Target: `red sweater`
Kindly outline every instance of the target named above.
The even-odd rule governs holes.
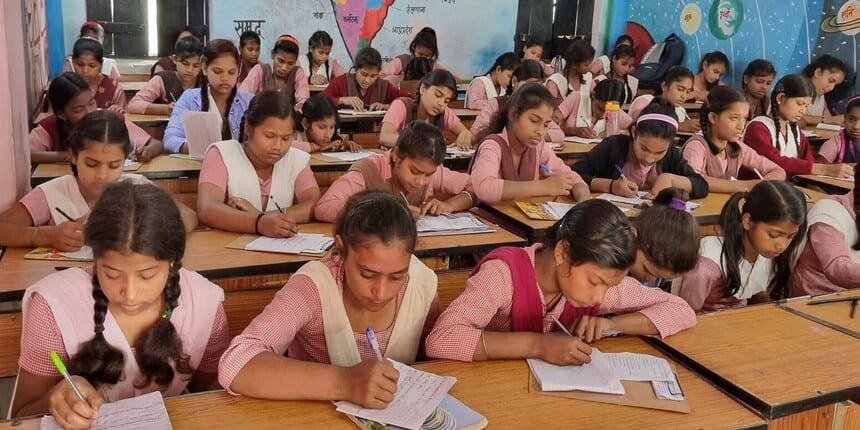
[[[336,106],[340,97],[349,97],[348,84],[347,79],[352,77],[352,74],[348,73],[332,79],[327,88],[321,93],[325,96],[329,97]],[[374,85],[387,85],[386,96],[384,100],[378,102],[385,104],[389,104],[395,99],[403,97],[413,97],[413,95],[402,91],[384,79],[378,79]],[[372,87],[367,90],[365,95],[361,98],[365,105],[368,106],[377,101],[370,100],[374,92]]]
[[[758,122],[751,122],[747,127],[744,136],[743,142],[763,156],[771,160],[785,170],[789,178],[794,175],[811,174],[814,160],[808,139],[803,135],[802,130],[798,129],[800,133],[798,149],[798,157],[788,157],[781,155],[779,150],[775,147],[770,133],[766,126]]]

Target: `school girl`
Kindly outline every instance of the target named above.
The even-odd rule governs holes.
[[[747,120],[751,120],[756,117],[761,116],[767,116],[770,111],[770,99],[768,93],[776,75],[776,71],[773,65],[770,61],[763,59],[756,59],[749,63],[743,73],[742,87],[747,101],[750,105],[750,111]]]
[[[298,57],[298,63],[306,76],[310,85],[328,85],[333,79],[346,73],[346,71],[335,58],[330,58],[333,43],[333,39],[328,33],[322,30],[318,30],[311,35],[308,42],[308,51],[306,55]]]
[[[553,121],[559,125],[566,135],[578,136],[585,138],[593,138],[606,136],[607,128],[605,117],[605,109],[607,102],[613,101],[621,104],[625,93],[624,86],[619,80],[610,79],[600,81],[593,90],[591,96],[587,97],[590,101],[584,105],[580,102],[584,92],[571,92],[555,110],[553,116]],[[625,130],[629,128],[633,121],[627,113],[619,110],[618,120],[619,124],[619,130]]]
[[[355,163],[348,172],[335,181],[316,205],[314,213],[316,219],[323,222],[333,222],[351,196],[365,189],[382,189],[390,192],[396,197],[403,197],[416,220],[427,214],[433,215],[465,211],[478,203],[468,174],[452,171],[442,165],[445,156],[446,144],[440,130],[428,123],[420,120],[411,122],[400,135],[396,147],[381,154],[376,154]],[[452,196],[446,199],[438,195]]]
[[[282,92],[292,98],[294,105],[299,106],[309,97],[309,87],[307,77],[301,67],[296,67],[299,51],[298,41],[291,35],[281,35],[276,41],[271,53],[272,60],[271,64],[260,62],[251,69],[246,77],[241,83],[240,90],[254,94],[264,90],[274,90]]]
[[[475,77],[468,86],[466,93],[466,99],[463,107],[469,109],[478,110],[482,109],[489,99],[505,94],[505,90],[510,82],[511,75],[514,69],[519,65],[520,61],[519,57],[513,52],[506,52],[498,57],[490,68],[484,75]]]
[[[310,152],[320,152],[343,151],[357,152],[362,150],[362,146],[351,140],[345,139],[338,133],[339,125],[339,116],[337,108],[327,97],[318,94],[310,97],[305,103],[302,110],[300,124],[297,124],[297,129],[294,140],[307,143],[309,148]]]
[[[217,229],[275,237],[291,237],[298,232],[297,224],[310,221],[314,205],[320,196],[320,191],[309,165],[310,157],[307,145],[302,142],[293,142],[298,118],[286,95],[273,91],[264,91],[254,97],[247,109],[238,141],[232,139],[214,143],[208,148],[201,167],[198,191],[198,211],[202,222]]]
[[[524,60],[513,71],[510,82],[506,90],[505,95],[489,99],[476,118],[470,128],[473,138],[473,145],[480,143],[489,133],[488,129],[493,116],[510,101],[511,95],[520,86],[526,83],[543,83],[546,79],[542,69],[542,63],[534,60]],[[565,134],[554,120],[549,126],[546,135],[544,139],[555,144],[562,144],[564,140]]]
[[[572,92],[578,92],[586,94],[590,94],[593,76],[588,70],[591,63],[594,59],[595,52],[593,47],[583,40],[575,40],[567,49],[564,56],[565,64],[561,73],[555,73],[549,76],[546,82],[546,86],[555,100],[556,106],[560,105],[567,96]],[[582,99],[583,105],[588,103],[587,96]]]
[[[455,80],[452,74],[446,70],[434,70],[421,81],[416,101],[411,98],[400,98],[393,101],[382,120],[379,139],[381,145],[387,147],[395,146],[400,131],[404,129],[406,125],[416,119],[424,120],[445,131],[449,131],[456,136],[456,144],[459,149],[471,149],[472,135],[448,106],[452,100],[456,99],[457,89]]]
[[[710,92],[700,114],[702,133],[693,136],[687,140],[682,149],[683,156],[692,168],[706,179],[711,192],[730,193],[747,191],[761,180],[786,180],[786,174],[783,169],[742,142],[743,132],[746,122],[746,112],[751,108],[745,96],[740,90],[727,86],[720,86]]]
[[[842,119],[835,115],[825,100],[825,95],[830,92],[844,81],[848,75],[848,69],[844,62],[828,54],[825,54],[818,57],[805,67],[802,72],[803,75],[810,79],[815,89],[815,94],[812,102],[807,108],[806,114],[804,118],[806,124],[814,125],[824,120],[829,123],[840,123]]]
[[[519,53],[521,60],[533,60],[538,62],[542,67],[543,71],[546,76],[551,76],[554,72],[554,67],[542,61],[544,50],[543,43],[542,43],[533,37],[529,36],[523,44],[523,48]]]
[[[69,269],[50,275],[25,290],[23,301],[23,327],[18,376],[12,402],[12,417],[50,413],[62,428],[79,429],[94,427],[102,404],[158,391],[167,396],[214,389],[218,360],[228,344],[229,336],[223,305],[223,290],[198,274],[181,268],[187,239],[179,211],[167,193],[153,185],[121,182],[108,186],[93,209],[84,231],[84,242],[93,249],[94,267]],[[49,355],[54,350],[67,365],[75,385],[83,396],[81,401],[53,364]]]
[[[175,50],[173,54],[159,58],[151,68],[150,72],[151,78],[161,71],[176,71],[175,56]],[[188,26],[177,33],[176,42],[177,44],[182,39],[186,37],[195,37]]]
[[[610,66],[609,71],[605,74],[594,76],[594,81],[599,82],[605,79],[611,79],[619,81],[623,84],[623,91],[622,105],[630,104],[638,94],[638,79],[632,76],[633,64],[635,60],[635,52],[631,46],[623,44],[616,47],[612,52],[610,56]]]
[[[353,197],[347,205],[334,229],[335,255],[303,265],[288,281],[269,304],[229,346],[219,365],[219,382],[231,393],[259,398],[282,399],[347,400],[368,408],[383,408],[394,398],[399,374],[389,361],[379,360],[368,340],[368,333],[374,330],[380,355],[409,365],[420,358],[425,336],[433,326],[442,309],[436,292],[437,280],[435,273],[412,255],[417,241],[416,225],[403,200],[385,191],[365,191]]]
[[[610,74],[611,68],[611,60],[610,55],[601,55],[594,60],[594,62],[590,65],[589,70],[594,76]],[[621,45],[627,45],[634,49],[634,43],[632,37],[626,34],[623,34],[618,37],[613,45],[613,50]]]
[[[354,71],[334,77],[329,85],[322,93],[338,106],[359,111],[370,110],[387,110],[389,106],[395,99],[403,97],[414,97],[410,93],[402,91],[384,79],[379,79],[379,75],[382,64],[382,58],[378,51],[371,47],[365,47],[356,54],[353,64]]]
[[[606,330],[615,329],[625,334],[667,336],[695,325],[696,320],[692,309],[679,298],[655,288],[647,288],[634,279],[625,276],[634,259],[634,236],[627,218],[620,210],[605,200],[595,199],[577,205],[552,227],[544,241],[525,248],[503,247],[490,252],[471,273],[464,292],[447,307],[427,339],[426,347],[429,357],[469,361],[500,359],[540,358],[553,364],[564,365],[589,363],[592,349],[587,343],[600,339]],[[553,319],[558,319],[573,336],[559,333]]]
[[[86,21],[81,26],[78,38],[87,38],[95,40],[103,46],[104,40],[104,28],[96,21]],[[103,56],[101,73],[113,79],[118,82],[120,79],[120,74],[115,60]],[[63,66],[63,71],[75,71],[73,58],[68,56],[64,59]]]
[[[840,132],[829,139],[822,145],[815,159],[821,163],[857,163],[860,159],[860,95],[856,95],[847,102],[844,118],[843,128]]]
[[[777,164],[785,171],[788,177],[804,174],[830,175],[840,177],[850,176],[853,172],[851,166],[843,164],[824,164],[815,162],[808,140],[798,125],[798,121],[802,119],[815,91],[809,79],[802,75],[787,75],[780,79],[775,86],[771,96],[771,109],[770,116],[755,117],[747,126],[744,135],[744,142],[760,154]]]
[[[28,138],[32,163],[67,162],[70,156],[67,138],[76,128],[81,118],[97,109],[93,94],[88,83],[79,75],[73,72],[65,72],[52,80],[48,90],[48,98],[53,114],[43,119],[31,130]],[[159,140],[151,137],[142,129],[119,113],[111,112],[124,122],[132,141],[134,156],[141,161],[148,161],[163,151],[163,143]]]
[[[707,53],[703,56],[700,62],[700,71],[694,76],[693,91],[693,96],[687,101],[695,101],[704,102],[707,98],[708,92],[718,85],[722,85],[720,78],[729,71],[729,62],[728,58],[724,53],[717,51]]]
[[[800,248],[799,257],[794,266],[794,272],[792,276],[792,296],[813,295],[836,292],[860,287],[860,248],[858,238],[858,218],[857,213],[860,208],[858,194],[860,194],[860,167],[855,166],[854,187],[853,191],[818,201],[809,212],[807,220],[809,227],[805,242]]]
[[[175,104],[186,89],[198,87],[201,73],[201,58],[203,54],[203,43],[195,37],[191,36],[178,40],[174,48],[174,53],[172,57],[174,62],[174,71],[158,71],[147,83],[130,101],[127,109],[129,113],[157,115],[170,115]]]
[[[518,198],[552,195],[571,195],[577,202],[590,198],[587,186],[578,175],[558,157],[544,140],[552,115],[554,100],[546,87],[536,83],[525,83],[515,91],[505,109],[496,113],[488,130],[489,134],[476,149],[470,168],[472,183],[479,200],[489,203]]]
[[[238,64],[238,82],[241,83],[244,81],[251,69],[257,65],[261,51],[261,39],[258,33],[250,30],[246,30],[240,35],[239,42],[239,51],[241,58]]]
[[[679,132],[694,133],[700,131],[700,122],[691,118],[688,114],[684,106],[685,101],[689,98],[692,93],[693,81],[693,73],[687,68],[683,66],[673,66],[665,74],[657,94],[665,98],[675,106],[675,114],[679,121]],[[628,112],[630,117],[635,121],[641,112],[655,97],[649,94],[644,94],[634,99],[629,108]]]
[[[649,191],[649,196],[654,196],[665,188],[672,187],[679,188],[689,193],[692,198],[702,198],[708,194],[708,184],[703,177],[692,169],[684,159],[680,149],[675,146],[674,141],[678,125],[673,106],[664,98],[658,96],[644,109],[631,130],[631,136],[617,135],[606,138],[574,166],[574,171],[580,175],[593,192],[610,193],[621,196],[633,196],[639,191]]]
[[[182,116],[185,111],[199,111],[218,112],[222,119],[221,137],[225,140],[238,139],[240,135],[240,122],[253,95],[237,89],[237,81],[240,58],[238,50],[231,41],[224,39],[213,39],[204,47],[202,71],[203,77],[200,82],[200,88],[186,90],[174,106],[164,134],[165,151],[172,153],[188,153],[188,150]]]
[[[744,306],[749,302],[759,302],[787,297],[790,288],[791,264],[794,260],[795,250],[806,232],[806,202],[801,192],[785,181],[762,181],[747,192],[734,193],[722,209],[719,222],[722,236],[709,236],[702,238],[699,250],[700,257],[695,269],[682,276],[677,289],[679,296],[686,300],[695,311],[713,311],[721,309]]]
[[[432,64],[432,70],[446,70],[446,67],[438,60],[439,54],[436,32],[432,27],[423,27],[414,37],[409,46],[409,54],[398,55],[383,67],[380,73],[380,77],[387,80],[398,87],[403,78],[404,72],[412,58],[421,57],[429,59]],[[455,82],[459,82],[459,79],[455,77]]]
[[[84,37],[77,40],[73,46],[72,63],[72,71],[82,76],[88,83],[98,108],[121,112],[125,109],[126,102],[123,88],[119,81],[101,72],[104,59],[102,45],[96,40]]]

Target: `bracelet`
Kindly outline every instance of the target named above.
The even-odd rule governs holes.
[[[257,235],[261,235],[259,228],[259,223],[261,219],[265,214],[266,213],[262,212],[256,217],[255,224],[255,234]]]
[[[469,198],[470,202],[470,207],[473,207],[475,204],[474,197],[473,197],[471,192],[467,190],[464,190],[459,193],[460,194],[464,194]]]
[[[36,241],[35,241],[37,233],[38,233],[39,229],[39,227],[35,227],[33,231],[33,233],[31,237],[32,246],[36,247]]]
[[[614,178],[616,179],[612,179],[610,183],[609,191],[610,195],[613,191],[612,190],[614,183],[618,178]]]
[[[484,332],[482,329],[481,334],[481,341],[484,351],[486,359],[490,360],[489,359],[490,357],[489,356],[486,345],[484,336]]]

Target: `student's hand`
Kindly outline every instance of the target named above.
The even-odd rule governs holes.
[[[434,198],[424,204],[421,209],[421,216],[428,214],[432,215],[437,216],[443,213],[449,213],[454,212],[452,208],[447,202],[438,200]]]
[[[617,329],[616,324],[611,319],[594,316],[584,315],[579,318],[572,332],[574,336],[578,337],[588,344],[602,338],[605,331],[611,329]]]
[[[577,127],[572,129],[572,135],[575,136],[585,138],[592,139],[597,137],[597,135],[591,127]]]
[[[328,80],[325,76],[321,75],[315,75],[311,77],[310,82],[313,85],[324,85],[328,84]]]
[[[832,164],[828,165],[827,164],[825,169],[827,173],[823,173],[826,175],[842,178],[853,177],[854,175],[854,168],[847,164]]]
[[[423,217],[424,213],[423,211],[422,213],[422,207],[415,206],[411,204],[408,204],[407,206],[414,220],[417,220]]]
[[[390,105],[378,102],[374,102],[376,103],[372,103],[369,107],[371,111],[380,110],[387,110],[389,106]]]
[[[259,221],[258,229],[261,234],[268,237],[283,238],[293,237],[298,232],[297,223],[285,214],[281,212],[274,211],[272,212],[267,212]]]
[[[691,119],[681,122],[679,126],[678,130],[682,132],[695,133],[701,130],[701,125],[699,121]]]
[[[345,150],[351,152],[359,152],[363,150],[362,146],[351,140],[344,140],[340,139],[342,140],[337,140],[332,142],[331,150],[340,151]]]
[[[616,195],[624,197],[631,197],[635,196],[638,191],[638,185],[634,182],[619,178],[611,182],[610,193]]]
[[[663,189],[672,187],[673,183],[673,174],[663,173],[658,176],[655,181],[653,185],[648,193],[645,197],[651,199],[657,195]]]
[[[572,174],[566,172],[551,175],[544,179],[542,181],[547,195],[569,195],[574,183]]]
[[[175,102],[172,102],[167,105],[168,107],[168,115],[172,114],[172,112],[175,107]]]
[[[147,144],[138,148],[135,152],[135,156],[138,161],[143,162],[147,162],[159,155],[163,152],[163,142],[157,139],[151,138]]]
[[[558,365],[581,365],[590,362],[591,347],[582,341],[579,337],[563,335],[554,333],[548,333],[541,336],[541,347],[540,358],[550,363]]]
[[[377,409],[384,409],[392,400],[397,388],[399,373],[390,362],[373,360],[363,362],[355,366],[346,369],[346,382],[348,389],[348,397],[344,399],[366,408]]]
[[[347,108],[351,108],[357,111],[364,111],[364,102],[358,97],[352,96],[354,97],[343,97],[339,98],[338,103],[339,106],[346,106]]]
[[[455,143],[459,150],[470,150],[472,147],[472,135],[469,131],[464,131],[458,135]]]
[[[120,113],[125,113],[124,109],[121,106],[117,105],[111,105],[104,109],[111,112]]]
[[[227,200],[226,204],[231,207],[238,210],[246,212],[258,212],[256,208],[248,201],[242,198],[238,197],[232,197]]]
[[[94,426],[98,417],[100,406],[105,402],[97,390],[85,379],[79,376],[72,376],[73,380],[87,402],[83,402],[79,399],[74,391],[65,380],[61,380],[53,388],[48,396],[49,412],[63,429],[70,430],[79,430],[88,429]]]
[[[79,220],[65,222],[50,228],[54,231],[51,237],[50,247],[54,248],[60,251],[79,251],[84,244],[83,239],[83,234],[85,221]]]

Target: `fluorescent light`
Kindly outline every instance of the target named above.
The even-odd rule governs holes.
[[[153,57],[158,55],[158,38],[157,7],[157,0],[147,0],[147,25],[148,47],[148,55]]]

